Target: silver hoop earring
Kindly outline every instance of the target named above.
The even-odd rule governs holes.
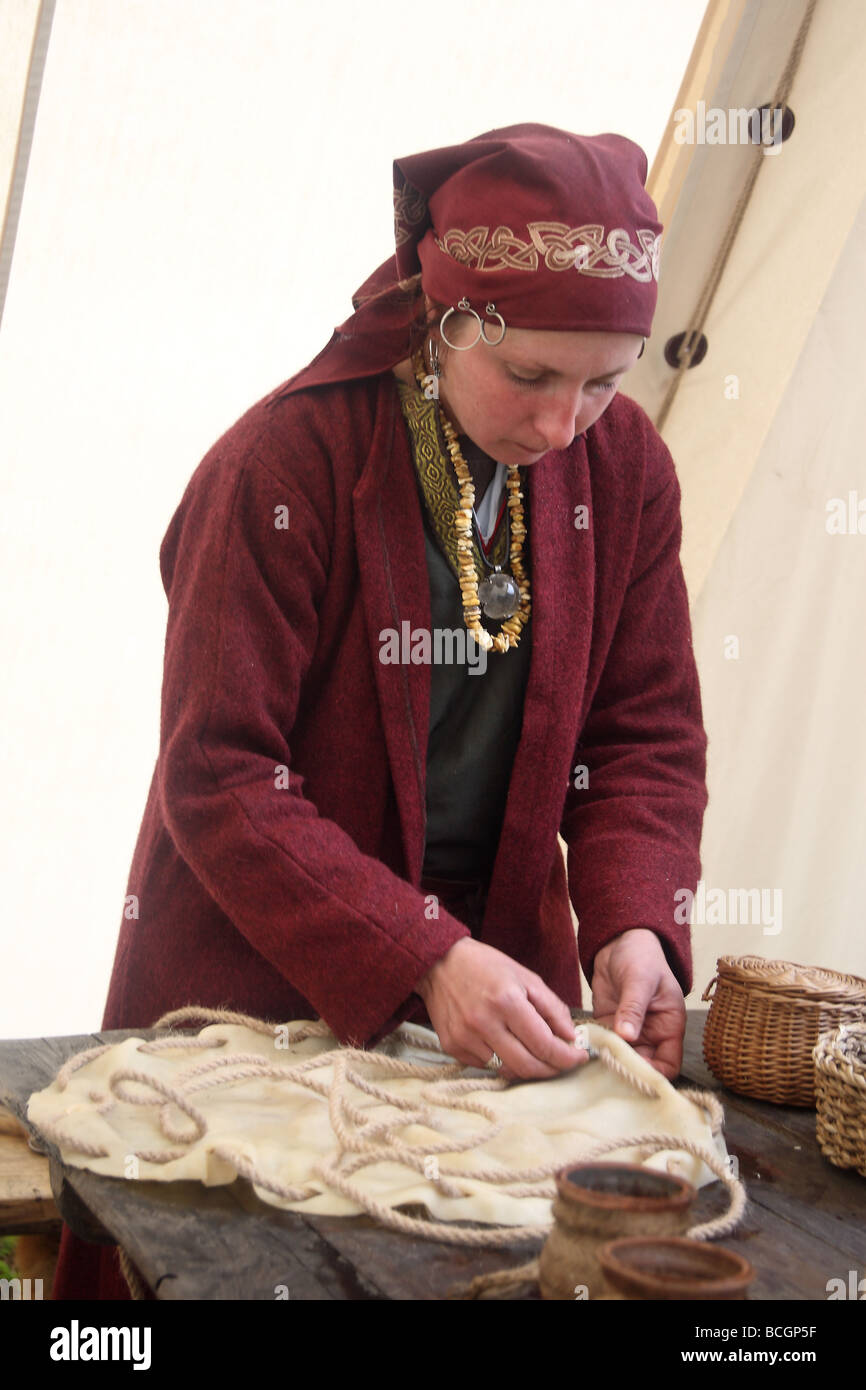
[[[440,321],[439,329],[441,337],[449,348],[462,351],[474,347],[483,335],[483,325],[480,317],[465,298],[461,298],[456,307],[452,306],[444,313]],[[469,345],[457,345],[449,340],[444,328],[447,318],[456,312],[469,313],[476,318],[478,325],[478,333],[475,339]]]
[[[643,355],[645,349],[646,343],[646,338],[644,335],[641,349],[636,360],[640,360]]]
[[[493,303],[486,304],[486,314],[499,320],[501,330],[499,336],[496,340],[491,340],[486,333],[486,325],[482,323],[481,330],[481,336],[486,345],[495,347],[501,344],[506,334],[506,326],[503,316],[497,312]]]

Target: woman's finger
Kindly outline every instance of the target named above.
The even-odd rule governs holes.
[[[567,1005],[538,977],[532,977],[526,984],[527,998],[536,1011],[547,1023],[552,1033],[567,1043],[573,1042],[575,1025]]]
[[[570,1042],[556,1036],[545,1019],[525,996],[506,1009],[503,1018],[505,1035],[511,1051],[509,1057],[498,1047],[499,1054],[519,1076],[552,1076],[573,1068],[587,1059],[586,1051],[577,1047],[574,1041],[574,1026],[569,1018]]]

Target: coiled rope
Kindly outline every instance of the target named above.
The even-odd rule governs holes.
[[[110,1096],[94,1090],[89,1095],[103,1114],[119,1100],[135,1105],[160,1106],[159,1124],[173,1148],[136,1151],[139,1160],[165,1164],[184,1155],[188,1146],[207,1135],[207,1120],[191,1098],[202,1092],[252,1078],[280,1080],[302,1086],[327,1099],[337,1150],[314,1169],[315,1177],[387,1227],[410,1235],[466,1247],[490,1248],[544,1239],[553,1223],[508,1227],[468,1226],[409,1216],[376,1200],[353,1179],[362,1168],[384,1161],[398,1162],[425,1176],[446,1197],[470,1196],[463,1182],[488,1183],[508,1197],[554,1197],[553,1174],[578,1163],[595,1160],[624,1149],[640,1148],[643,1157],[668,1149],[686,1152],[703,1162],[727,1187],[730,1198],[727,1212],[688,1231],[690,1238],[702,1240],[727,1234],[739,1224],[746,1204],[745,1189],[714,1150],[676,1134],[651,1132],[586,1145],[530,1168],[505,1168],[501,1165],[458,1169],[438,1164],[438,1154],[466,1152],[491,1140],[503,1128],[483,1093],[500,1091],[512,1084],[500,1077],[466,1077],[464,1065],[453,1061],[439,1066],[432,1081],[430,1064],[407,1061],[380,1050],[339,1047],[289,1063],[271,1063],[254,1053],[227,1053],[198,1062],[181,1073],[173,1086],[136,1068],[120,1068],[109,1077]],[[234,1012],[192,1006],[165,1014],[153,1027],[175,1029],[203,1023],[240,1026],[270,1037],[284,1031],[280,1046],[290,1047],[306,1039],[331,1035],[325,1022],[303,1023],[293,1030]],[[300,1203],[320,1193],[318,1184],[286,1185],[258,1171],[256,1165],[223,1143],[212,1150],[251,1183],[287,1201]],[[435,1109],[459,1110],[478,1117],[479,1125],[459,1138],[452,1135],[420,1147],[407,1144],[397,1132],[412,1124],[435,1128]],[[215,1051],[226,1046],[226,1038],[182,1037],[173,1032],[169,1036],[140,1044],[137,1050],[145,1054],[170,1050]],[[657,1097],[660,1091],[643,1078],[636,1077],[604,1046],[589,1051],[602,1065],[644,1096]],[[96,1158],[109,1156],[106,1149],[64,1134],[58,1122],[42,1126],[48,1138],[66,1149]],[[706,1111],[714,1135],[720,1132],[725,1114],[713,1094],[691,1089],[679,1093]],[[392,1094],[378,1083],[387,1078],[419,1079],[428,1083],[416,1101]],[[55,1083],[63,1091],[73,1073],[108,1050],[105,1045],[76,1055],[62,1066]],[[397,1113],[375,1122],[352,1099],[353,1089],[388,1104]],[[142,1297],[139,1277],[129,1278],[130,1258],[121,1251],[121,1261],[133,1298]],[[518,1270],[501,1272],[504,1284],[533,1269],[534,1261]],[[393,1040],[417,1045],[417,1036],[398,1028]],[[443,1053],[434,1035],[422,1043],[426,1050]],[[320,1074],[332,1067],[330,1081]]]

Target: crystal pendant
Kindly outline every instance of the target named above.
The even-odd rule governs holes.
[[[487,576],[480,582],[478,590],[479,600],[484,614],[491,619],[508,619],[518,610],[520,601],[519,587],[513,577],[497,568],[493,574]]]

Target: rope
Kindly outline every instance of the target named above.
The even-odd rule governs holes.
[[[539,1284],[540,1260],[536,1258],[527,1263],[510,1269],[504,1269],[474,1278],[467,1286],[454,1288],[449,1294],[449,1299],[474,1300],[486,1298],[508,1299],[522,1292],[527,1292]]]
[[[200,1006],[186,1006],[163,1015],[152,1025],[155,1029],[180,1027],[196,1022],[214,1023],[247,1027],[255,1032],[274,1037],[280,1027],[259,1019],[239,1013]]]
[[[146,1300],[148,1288],[131,1259],[122,1246],[118,1245],[117,1252],[120,1268],[129,1289],[131,1299],[137,1301]]]
[[[728,1188],[730,1199],[728,1211],[711,1221],[690,1228],[686,1234],[689,1239],[704,1240],[725,1235],[734,1230],[739,1223],[745,1210],[746,1200],[745,1188],[739,1179],[734,1177],[718,1155],[695,1141],[671,1134],[646,1134],[622,1140],[603,1141],[584,1153],[581,1162],[592,1161],[623,1148],[638,1148],[654,1152],[670,1149],[685,1151],[700,1159]]]
[[[111,1044],[105,1044],[84,1051],[73,1056],[61,1067],[55,1079],[58,1089],[64,1091],[71,1076],[82,1066],[96,1059],[110,1049]]]
[[[176,1145],[188,1146],[207,1135],[207,1120],[189,1097],[202,1091],[254,1078],[291,1082],[326,1098],[337,1150],[315,1168],[315,1177],[390,1229],[448,1244],[473,1247],[507,1246],[544,1239],[553,1222],[524,1226],[476,1227],[409,1216],[375,1199],[354,1180],[360,1169],[382,1162],[396,1162],[424,1175],[445,1197],[471,1197],[474,1183],[490,1183],[502,1194],[514,1197],[554,1197],[554,1173],[623,1149],[641,1149],[647,1155],[668,1149],[693,1154],[728,1187],[730,1202],[726,1213],[687,1232],[692,1239],[708,1239],[735,1229],[746,1206],[745,1190],[713,1150],[675,1134],[649,1133],[603,1141],[523,1170],[494,1163],[464,1169],[430,1163],[440,1154],[465,1153],[487,1143],[499,1133],[503,1125],[483,1095],[505,1089],[510,1084],[500,1077],[467,1078],[460,1062],[418,1063],[381,1052],[341,1046],[296,1061],[270,1062],[253,1052],[212,1056],[183,1070],[172,1085],[133,1067],[115,1071],[108,1082],[113,1097],[134,1105],[159,1105],[160,1131]],[[193,1021],[240,1026],[271,1037],[284,1032],[288,1048],[309,1037],[331,1036],[324,1022],[306,1023],[292,1030],[237,1013],[191,1007],[167,1014],[154,1026],[183,1026]],[[253,1185],[295,1204],[319,1195],[319,1186],[308,1183],[284,1184],[259,1172],[254,1163],[224,1144],[212,1151]],[[435,1129],[433,1109],[461,1110],[480,1121],[463,1137],[448,1136],[420,1148],[406,1144],[398,1132],[418,1123]],[[635,1075],[605,1046],[591,1051],[603,1066],[642,1095],[659,1099],[663,1088]],[[721,1133],[725,1112],[712,1094],[689,1088],[679,1093],[707,1113],[713,1134]],[[384,1078],[426,1080],[421,1097],[412,1100],[391,1094],[379,1082]],[[388,1105],[395,1113],[376,1122],[351,1100],[352,1089]],[[56,1124],[45,1131],[68,1150],[105,1158],[107,1150],[59,1135]],[[137,1051],[150,1053],[195,1046],[196,1039],[172,1037],[139,1044]],[[134,1155],[142,1161],[165,1164],[184,1155],[185,1147],[140,1151]],[[69,1060],[57,1077],[62,1089],[75,1069],[107,1050],[103,1046]],[[198,1040],[203,1051],[225,1045],[226,1038]],[[418,1045],[417,1033],[399,1028],[397,1038]],[[173,1114],[175,1106],[189,1124],[179,1128]],[[425,1039],[423,1045],[442,1056],[441,1046]],[[518,1271],[502,1271],[501,1285],[531,1264]],[[316,1074],[329,1067],[331,1080]]]
[[[731,1196],[728,1212],[715,1220],[690,1228],[686,1234],[689,1239],[704,1240],[725,1235],[736,1228],[742,1218],[746,1203],[745,1189],[739,1180],[734,1179],[718,1157],[694,1142],[673,1136],[651,1135],[628,1140],[624,1146],[620,1141],[603,1142],[583,1155],[582,1162],[592,1161],[620,1147],[639,1147],[658,1151],[669,1147],[685,1150],[700,1158],[729,1188]],[[513,1298],[537,1285],[539,1277],[539,1258],[522,1265],[475,1277],[468,1285],[453,1290],[449,1297],[466,1300]],[[680,1092],[700,1104],[712,1100],[721,1127],[724,1112],[717,1100],[708,1093],[685,1089]]]
[[[680,1088],[678,1093],[706,1111],[714,1137],[722,1133],[724,1122],[724,1109],[716,1096],[711,1092],[702,1091],[696,1088]]]
[[[603,1064],[606,1068],[626,1082],[645,1096],[656,1099],[660,1098],[660,1088],[655,1086],[644,1080],[635,1076],[607,1048],[603,1046],[594,1050],[594,1054]]]

